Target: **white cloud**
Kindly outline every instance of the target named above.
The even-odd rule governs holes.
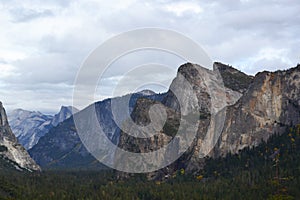
[[[143,1],[130,0],[120,1],[107,1],[85,0],[74,1],[68,0],[29,0],[19,1],[0,1],[0,67],[1,71],[0,80],[0,99],[10,108],[22,107],[26,109],[46,111],[55,110],[62,104],[71,104],[71,98],[73,83],[80,65],[90,52],[105,40],[121,32],[143,27],[158,27],[171,29],[187,35],[202,45],[213,59],[236,66],[248,73],[254,74],[264,69],[271,70],[291,67],[299,63],[300,29],[299,25],[300,17],[298,13],[300,9],[300,4],[298,0],[276,1],[272,0],[260,1],[256,0],[248,1],[225,0],[221,1],[214,0],[194,1],[169,0]],[[175,70],[180,62],[170,57],[145,54],[138,54],[121,60],[124,65],[117,64],[107,76],[118,76],[128,69],[125,65],[131,65],[153,62],[173,65]],[[113,79],[105,85],[106,93],[101,95],[106,97],[112,86],[116,84],[117,79]]]
[[[16,73],[15,74],[16,67],[15,67],[12,65],[5,63],[0,63],[0,67],[1,71],[0,76],[0,82],[1,84],[1,80],[7,77],[10,77],[15,75]]]
[[[251,74],[255,74],[256,73],[258,69],[263,70],[274,71],[280,69],[285,69],[290,67],[293,66],[293,62],[288,58],[289,50],[287,49],[279,49],[267,48],[263,48],[253,57],[248,59],[248,67],[247,71],[251,73]]]
[[[178,2],[174,3],[171,3],[164,6],[165,9],[169,12],[175,13],[179,17],[184,15],[185,13],[190,12],[193,14],[198,14],[202,12],[204,10],[198,4],[191,2]]]

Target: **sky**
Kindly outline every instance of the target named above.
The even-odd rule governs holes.
[[[263,1],[257,0],[208,0],[194,1],[146,0],[142,1],[132,0],[113,1],[75,0],[0,0],[0,99],[8,111],[18,108],[41,111],[45,113],[57,113],[61,105],[71,105],[74,85],[76,75],[85,58],[96,48],[108,39],[125,31],[148,27],[164,28],[176,31],[189,37],[198,43],[214,61],[219,61],[233,66],[246,73],[253,75],[259,71],[283,69],[295,66],[299,63],[300,29],[300,2],[296,0],[267,0]],[[111,91],[122,77],[121,68],[127,64],[141,64],[149,62],[161,63],[173,67],[173,71],[162,77],[168,84],[176,74],[176,70],[183,61],[173,56],[155,52],[147,51],[119,59],[101,84],[106,88],[96,97],[100,100],[111,96]]]

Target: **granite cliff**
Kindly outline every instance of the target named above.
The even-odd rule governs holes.
[[[146,125],[151,123],[148,114],[150,107],[155,104],[161,104],[167,111],[167,120],[163,129],[150,138],[144,139],[132,137],[125,132],[121,132],[119,146],[128,151],[145,153],[162,148],[175,138],[180,124],[180,115],[185,119],[181,123],[185,124],[189,127],[194,125],[187,120],[193,110],[197,110],[200,114],[198,122],[197,133],[192,143],[187,150],[180,157],[177,161],[167,167],[149,175],[151,178],[168,176],[178,169],[184,168],[188,172],[195,172],[202,168],[204,164],[203,156],[215,157],[224,156],[228,153],[237,153],[242,149],[246,147],[257,146],[262,140],[266,141],[273,134],[282,134],[289,126],[300,124],[300,66],[283,71],[269,72],[264,71],[253,76],[249,76],[229,66],[219,63],[214,63],[214,70],[212,71],[205,69],[200,66],[195,64],[188,63],[183,65],[178,69],[178,73],[164,99],[159,102],[150,101],[145,99],[138,100],[133,112],[132,117],[137,124]],[[192,103],[191,92],[182,88],[182,75],[193,87],[192,93],[196,94],[198,104]],[[127,161],[121,157],[116,157],[116,163],[123,163]],[[183,96],[179,101],[174,92]],[[164,159],[162,154],[154,163]],[[218,130],[210,128],[222,124]],[[148,164],[144,162],[141,162],[141,167]],[[212,143],[207,143],[207,137]],[[223,82],[219,80],[221,75]],[[175,149],[175,151],[180,151],[180,149]],[[127,126],[127,130],[131,130]]]
[[[23,146],[19,144],[17,139],[11,130],[10,126],[9,126],[6,113],[1,102],[0,103],[0,157],[1,161],[3,161],[11,163],[16,169],[20,170],[24,170],[33,171],[40,170],[40,168],[30,156]]]
[[[254,78],[252,83],[244,94],[237,103],[228,108],[226,120],[218,146],[216,146],[215,151],[216,155],[224,155],[228,152],[236,153],[241,149],[247,146],[257,146],[262,140],[266,140],[274,133],[282,134],[288,127],[296,125],[300,123],[300,64],[296,67],[283,71],[269,72],[265,71],[257,74]]]

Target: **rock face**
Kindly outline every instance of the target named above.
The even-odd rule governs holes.
[[[0,153],[1,159],[3,159],[9,161],[13,161],[10,163],[15,163],[15,167],[19,169],[25,169],[31,171],[40,170],[40,168],[29,155],[28,153],[22,145],[18,143],[17,139],[11,130],[8,122],[5,110],[3,107],[2,103],[0,101],[0,146],[1,148]]]
[[[253,82],[239,101],[234,105],[229,107],[228,110],[225,125],[218,146],[216,146],[214,154],[218,155],[224,155],[229,152],[236,153],[241,149],[247,146],[254,146],[261,142],[261,140],[267,140],[272,134],[276,133],[281,134],[290,126],[300,124],[300,65],[287,71],[265,72],[258,73],[254,78]]]
[[[218,70],[224,82],[225,98],[219,98],[222,92],[222,87],[215,76],[210,76],[211,72],[204,69],[197,65],[188,63],[180,67],[177,76],[172,83],[170,90],[162,101],[158,102],[167,107],[169,113],[174,116],[179,116],[183,114],[183,118],[189,116],[189,111],[194,110],[198,110],[200,114],[197,133],[193,142],[185,153],[175,163],[165,168],[149,175],[153,177],[164,176],[169,174],[180,168],[184,168],[190,172],[200,170],[204,163],[202,158],[206,155],[214,157],[223,156],[230,152],[235,153],[248,146],[254,146],[259,144],[263,140],[267,140],[272,134],[276,133],[281,134],[288,126],[300,124],[300,66],[284,71],[258,73],[255,77],[249,76],[229,66],[218,63],[214,63],[214,68]],[[158,149],[168,144],[178,131],[178,123],[179,119],[167,120],[167,128],[157,132],[155,136],[145,139],[139,139],[131,137],[126,132],[121,132],[120,141],[119,146],[126,150],[136,152],[140,152],[144,153]],[[143,109],[153,105],[153,102],[145,101],[138,101],[132,117],[136,120],[137,124],[146,124],[151,122],[147,118],[149,109]],[[216,126],[215,120],[225,112],[226,114],[223,121],[218,121],[225,125],[218,132],[211,132],[210,128]],[[182,89],[183,80],[181,75],[194,87],[192,92]],[[210,138],[210,141],[215,141],[214,148],[208,149],[203,156],[203,150],[211,146],[205,141],[206,137]],[[183,95],[182,107],[173,92]],[[198,100],[198,104],[193,103],[191,97],[192,93],[196,94]],[[116,157],[116,162],[125,162],[127,161]],[[202,80],[207,77],[211,80],[209,84]],[[224,99],[228,105],[224,106]],[[216,111],[214,116],[212,111]]]
[[[198,155],[205,152],[200,151],[200,147],[204,142],[207,133],[209,130],[213,141],[215,131],[213,126],[209,127],[212,119],[218,120],[221,117],[216,114],[227,105],[233,105],[243,94],[238,91],[243,91],[243,85],[240,85],[240,88],[235,87],[234,89],[224,87],[221,76],[222,74],[218,73],[217,67],[215,64],[215,71],[211,71],[194,64],[188,63],[181,66],[178,70],[177,76],[173,81],[165,97],[159,102],[155,102],[144,99],[138,101],[131,116],[138,125],[145,126],[151,122],[148,115],[149,109],[152,105],[161,104],[167,112],[167,120],[162,130],[155,132],[154,136],[145,139],[135,138],[122,131],[121,133],[119,146],[123,149],[137,153],[146,153],[160,149],[169,143],[172,139],[179,141],[180,147],[173,150],[181,159],[169,166],[167,171],[173,171],[180,167],[193,169],[195,165],[197,168],[201,167],[201,160]],[[140,161],[140,168],[147,168],[146,164],[153,165],[163,163],[165,158],[169,156],[167,151],[166,154],[161,154],[154,160],[149,161],[144,160]],[[127,165],[124,156],[116,156],[115,163],[121,163]],[[185,127],[183,138],[176,135],[181,127]],[[134,132],[135,130],[128,127],[124,129]],[[195,138],[187,139],[195,132]],[[155,116],[160,116],[160,109],[155,114]],[[182,147],[188,146],[187,152]],[[234,76],[232,80],[238,82]],[[228,72],[224,69],[222,72]],[[236,69],[235,73],[238,73]]]
[[[77,112],[77,109],[70,106],[66,107],[67,106],[62,106],[59,112],[55,116],[50,115],[46,115],[40,112],[33,111],[29,111],[20,109],[13,110],[12,112],[8,113],[8,119],[12,130],[15,134],[19,141],[27,150],[33,147],[39,140],[43,136],[53,127],[58,125],[58,124],[71,116],[73,112]]]

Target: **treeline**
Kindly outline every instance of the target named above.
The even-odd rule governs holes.
[[[45,171],[41,173],[24,173],[13,171],[0,170],[0,199],[77,199],[169,199],[281,199],[300,199],[300,126],[289,128],[284,135],[273,135],[267,143],[263,142],[258,146],[254,148],[246,148],[236,155],[229,154],[225,158],[211,159],[207,158],[205,168],[200,172],[196,174],[186,174],[183,168],[166,181],[147,181],[144,175],[138,175],[126,180],[117,180],[113,172],[109,171],[100,172],[92,171]]]

